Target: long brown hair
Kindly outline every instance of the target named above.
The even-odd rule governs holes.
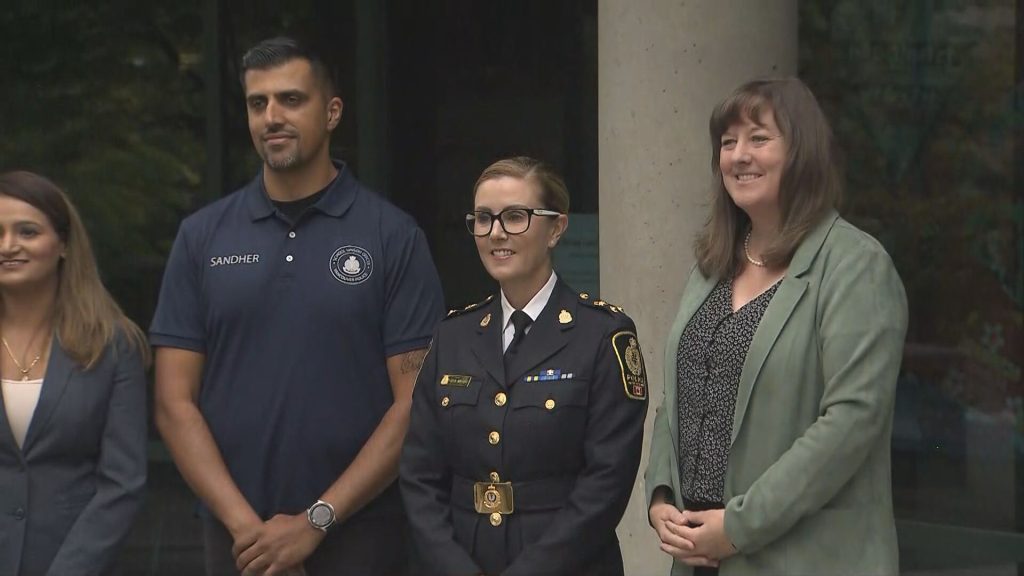
[[[58,287],[55,306],[54,327],[62,348],[76,363],[85,368],[93,366],[119,332],[124,334],[129,344],[137,349],[148,365],[149,349],[145,336],[135,323],[127,318],[102,283],[85,228],[76,210],[62,190],[47,178],[28,171],[14,171],[0,174],[0,194],[28,203],[45,215],[65,246],[65,255],[58,267]]]
[[[749,217],[732,200],[725,188],[720,168],[721,137],[732,125],[746,118],[756,122],[765,112],[773,114],[787,148],[787,155],[780,184],[779,197],[781,217],[779,235],[761,256],[768,266],[785,266],[802,241],[829,211],[838,207],[842,194],[842,183],[839,164],[839,155],[831,129],[815,97],[803,82],[795,77],[758,79],[742,85],[716,107],[711,116],[709,125],[712,153],[712,170],[714,177],[710,215],[694,246],[698,267],[706,277],[728,278],[739,269],[743,239],[750,225]]]

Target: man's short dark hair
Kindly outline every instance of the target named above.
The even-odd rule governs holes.
[[[251,70],[265,70],[277,67],[296,59],[302,59],[309,62],[314,74],[322,84],[328,97],[336,96],[336,86],[331,69],[320,55],[311,47],[291,37],[279,36],[262,41],[251,48],[244,54],[241,61],[240,79],[244,91],[245,88],[245,74]]]

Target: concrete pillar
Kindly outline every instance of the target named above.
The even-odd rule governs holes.
[[[660,405],[664,383],[662,378],[665,340],[693,259],[692,241],[705,220],[710,177],[708,121],[713,106],[742,82],[764,74],[796,74],[798,25],[796,0],[707,0],[685,1],[651,0],[598,0],[600,284],[603,298],[624,307],[636,322],[649,373],[651,405],[647,423],[648,439],[655,409]],[[618,531],[625,559],[626,574],[640,576],[668,574],[669,558],[658,549],[657,539],[648,524],[641,482],[647,458],[647,447],[631,503]]]

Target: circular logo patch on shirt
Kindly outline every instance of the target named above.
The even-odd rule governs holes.
[[[345,284],[354,285],[362,283],[370,277],[373,267],[373,260],[368,251],[358,246],[350,245],[338,248],[333,254],[330,261],[330,268],[333,276],[339,281]]]

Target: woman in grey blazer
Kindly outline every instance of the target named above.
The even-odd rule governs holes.
[[[126,318],[101,283],[82,222],[65,195],[49,180],[26,171],[0,174],[0,379],[3,383],[0,414],[0,574],[70,576],[107,574],[140,506],[146,471],[146,387],[143,367],[149,353],[142,332]]]
[[[897,574],[898,564],[890,479],[890,439],[895,388],[907,325],[907,305],[903,286],[886,251],[875,240],[839,217],[835,211],[841,188],[831,131],[813,95],[798,79],[757,80],[740,87],[714,110],[710,124],[716,190],[708,223],[695,245],[697,264],[688,281],[666,348],[664,401],[657,413],[646,481],[650,520],[661,541],[661,548],[674,558],[672,574]]]

